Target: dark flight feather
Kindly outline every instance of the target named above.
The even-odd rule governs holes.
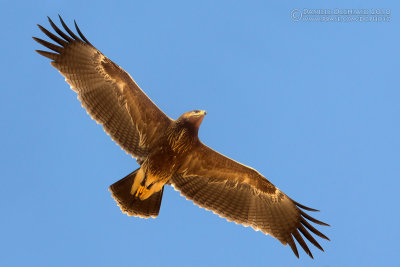
[[[48,18],[49,22],[52,27],[60,36],[66,40],[66,41],[71,42],[73,41],[73,39],[58,28],[50,18],[49,16]]]
[[[91,44],[81,32],[75,20],[74,23],[74,24],[77,31],[79,35],[82,39],[84,41],[88,44],[91,45]]]
[[[40,30],[44,33],[50,38],[59,44],[64,47],[68,45],[68,44],[69,43],[64,40],[58,37],[40,25],[38,23],[37,27],[38,26]]]
[[[68,33],[71,37],[77,41],[83,41],[77,36],[76,36],[74,32],[70,30],[68,26],[67,26],[59,14],[59,18],[61,23],[63,27]]]
[[[45,51],[39,50],[35,50],[37,53],[52,60],[56,60],[58,58],[59,54],[57,54]]]
[[[59,46],[55,45],[54,44],[43,40],[39,38],[33,37],[34,40],[46,47],[56,52],[61,53],[63,50],[63,48]]]

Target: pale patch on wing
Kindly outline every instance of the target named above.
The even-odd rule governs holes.
[[[147,149],[147,141],[146,134],[142,133],[142,130],[141,132],[136,124],[136,129],[139,135],[139,146],[144,148]]]

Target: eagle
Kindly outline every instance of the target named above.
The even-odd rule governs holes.
[[[322,247],[310,233],[326,240],[330,239],[309,223],[327,226],[329,225],[310,216],[305,211],[318,211],[294,201],[253,168],[241,164],[217,152],[201,142],[198,136],[199,128],[206,114],[205,110],[195,110],[184,113],[175,121],[162,112],[140,88],[128,73],[104,55],[89,42],[74,21],[77,35],[70,29],[59,15],[64,32],[48,17],[49,22],[55,34],[38,24],[39,29],[55,43],[50,42],[34,37],[33,39],[51,51],[35,50],[41,55],[52,60],[50,64],[62,74],[91,118],[103,126],[105,132],[125,151],[137,160],[139,168],[109,187],[111,194],[124,214],[144,218],[157,217],[160,209],[164,186],[171,185],[187,199],[204,208],[230,221],[247,226],[277,239],[284,245],[289,245],[296,256],[299,257],[295,240],[312,259],[313,255],[303,237],[316,247],[323,251]]]

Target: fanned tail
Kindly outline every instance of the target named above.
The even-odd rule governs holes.
[[[135,196],[131,194],[131,188],[134,182],[137,173],[139,168],[122,179],[113,184],[109,188],[110,193],[111,191],[112,196],[117,203],[123,213],[125,213],[130,216],[136,216],[144,218],[154,217],[154,218],[158,216],[161,204],[163,192],[164,187],[160,191],[153,194],[148,198],[144,200],[140,200],[140,198]]]

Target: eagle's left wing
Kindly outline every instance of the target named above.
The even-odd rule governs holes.
[[[34,37],[35,40],[45,47],[49,48],[52,52],[37,50],[38,53],[53,60],[51,64],[61,73],[74,91],[78,94],[78,98],[91,117],[103,126],[106,133],[124,150],[140,161],[147,157],[150,152],[157,144],[158,140],[173,121],[161,111],[139,87],[127,72],[105,56],[88,41],[75,23],[76,29],[80,37],[71,31],[60,17],[61,24],[66,32],[64,32],[56,26],[49,17],[50,24],[58,36],[38,25],[41,30],[56,44]]]
[[[321,225],[328,225],[311,217],[302,210],[317,211],[306,207],[292,200],[255,170],[226,157],[201,143],[190,154],[180,168],[180,173],[172,178],[171,183],[185,197],[201,207],[211,211],[231,221],[259,230],[276,238],[284,245],[289,244],[296,256],[299,256],[293,236],[311,258],[311,252],[299,232],[318,248],[324,250],[312,236],[309,231],[325,239],[329,239],[309,224],[308,220]]]

